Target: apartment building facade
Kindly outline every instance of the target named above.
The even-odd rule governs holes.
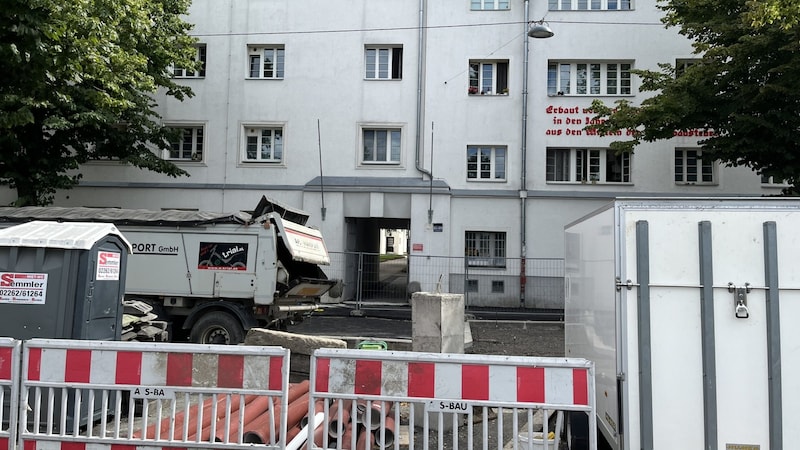
[[[85,164],[80,187],[58,194],[55,204],[156,209],[171,208],[230,211],[251,209],[263,194],[311,214],[310,224],[321,229],[332,252],[379,252],[381,229],[408,230],[409,281],[420,281],[422,290],[432,289],[429,267],[413,261],[435,256],[458,259],[460,267],[443,273],[444,289],[487,292],[479,301],[498,306],[558,307],[558,296],[545,298],[525,288],[557,272],[564,255],[563,227],[618,196],[660,196],[773,195],[781,189],[745,168],[730,168],[700,160],[698,144],[703,132],[678,133],[672,140],[641,145],[631,156],[614,154],[608,144],[625,136],[596,136],[583,129],[593,119],[588,109],[593,99],[640,101],[639,82],[632,69],[657,69],[658,63],[687,64],[694,58],[690,43],[660,22],[662,13],[651,0],[361,0],[194,0],[189,16],[205,70],[194,72],[174,67],[174,76],[194,90],[196,96],[182,102],[161,95],[156,98],[164,124],[183,129],[182,139],[162,154],[192,175],[176,179],[107,162]],[[548,40],[528,37],[529,28],[541,21],[555,32]],[[343,278],[355,276],[345,267]]]

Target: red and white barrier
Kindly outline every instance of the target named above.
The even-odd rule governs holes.
[[[286,411],[288,403],[289,351],[279,347],[260,347],[34,339],[24,342],[20,400],[31,412],[21,411],[19,419],[22,450],[77,449],[105,449],[112,445],[154,448],[249,448],[253,446],[243,441],[243,433],[230,430],[248,415],[246,409],[254,398],[261,398],[266,406],[266,420],[272,428],[281,430],[286,427]],[[266,432],[270,438],[269,447],[282,448],[286,443],[281,433]]]
[[[314,387],[317,393],[327,393],[455,400],[474,400],[495,402],[530,403],[561,407],[569,409],[575,406],[587,406],[589,401],[589,368],[564,366],[565,358],[538,358],[534,367],[529,359],[517,359],[515,364],[487,364],[485,356],[438,354],[427,361],[419,361],[417,357],[402,360],[354,359],[335,357],[317,356]],[[374,352],[358,356],[374,356]],[[503,358],[502,363],[510,362],[508,358]]]
[[[372,448],[398,448],[398,428],[402,422],[408,429],[409,445],[426,445],[430,436],[436,436],[439,448],[458,448],[459,442],[444,443],[448,439],[459,439],[459,435],[468,435],[468,441],[460,445],[472,446],[473,436],[483,440],[483,449],[509,443],[516,450],[519,436],[532,437],[527,442],[533,443],[540,432],[547,437],[549,422],[540,417],[558,416],[557,427],[565,411],[586,412],[590,431],[595,429],[594,365],[588,360],[567,358],[546,358],[331,349],[320,349],[315,352],[311,366],[311,404],[324,404],[322,422],[310,424],[307,439],[314,444],[310,448],[350,448],[358,450]],[[489,427],[485,418],[495,413],[499,420],[505,413],[512,422],[510,430],[501,426]],[[558,435],[551,440],[541,442],[548,448],[558,448]],[[596,449],[596,436],[590,432],[590,449]],[[484,424],[480,427],[472,427],[477,418]],[[540,422],[541,430],[534,428],[535,420]],[[341,427],[342,420],[349,421],[349,426]],[[442,429],[454,430],[443,434]]]
[[[20,353],[21,345],[20,341],[8,338],[0,338],[0,448],[12,448],[9,444],[16,442],[16,430],[18,407],[19,377]],[[9,404],[8,417],[4,416],[6,412],[4,405]]]

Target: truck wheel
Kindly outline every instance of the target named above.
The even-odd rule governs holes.
[[[196,323],[192,326],[190,337],[191,342],[202,344],[220,344],[235,345],[241,343],[244,339],[244,331],[240,322],[233,316],[228,313],[215,311],[207,313],[198,319]]]

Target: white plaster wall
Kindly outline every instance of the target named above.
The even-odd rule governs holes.
[[[167,123],[202,123],[206,125],[205,161],[181,164],[192,176],[175,178],[109,163],[86,164],[82,188],[57,194],[56,204],[148,208],[184,207],[215,211],[251,209],[263,194],[311,213],[310,225],[321,227],[330,251],[343,251],[346,240],[344,189],[325,188],[326,218],[322,220],[320,192],[304,191],[304,186],[320,174],[320,157],[326,177],[375,177],[424,179],[415,166],[419,2],[404,0],[360,1],[328,0],[194,0],[189,20],[196,24],[193,33],[207,46],[208,62],[206,78],[180,80],[194,89],[196,96],[182,103],[158,94],[159,112]],[[509,11],[470,12],[468,0],[426,1],[426,47],[424,71],[421,165],[450,187],[452,195],[433,195],[434,223],[443,223],[443,232],[434,232],[428,221],[429,196],[410,189],[392,187],[360,189],[364,194],[394,192],[411,195],[410,234],[411,256],[432,255],[463,256],[465,230],[506,231],[508,257],[520,256],[520,215],[523,52],[526,28],[523,0],[514,0]],[[547,60],[634,60],[636,68],[656,69],[658,63],[691,57],[691,46],[673,29],[664,29],[659,23],[661,14],[651,2],[639,2],[637,10],[597,12],[547,11],[547,1],[531,1],[531,20],[546,17],[556,36],[547,40],[530,39],[527,165],[527,257],[554,258],[563,257],[563,226],[606,202],[611,195],[775,195],[779,189],[762,188],[758,177],[745,168],[719,168],[717,186],[678,186],[673,182],[673,148],[695,144],[690,137],[643,145],[634,153],[631,184],[548,184],[545,180],[546,147],[606,147],[613,139],[590,136],[547,136],[555,117],[585,120],[590,97],[547,97]],[[359,167],[359,124],[393,124],[403,128],[402,164],[395,167]],[[278,166],[246,166],[240,163],[243,124],[284,124],[285,164]],[[507,180],[499,182],[467,182],[465,151],[471,144],[508,146]],[[467,96],[469,59],[509,60],[509,96]],[[364,44],[403,44],[403,80],[383,81],[364,80]],[[246,80],[247,44],[277,44],[286,46],[285,80]],[[575,114],[548,114],[549,107],[579,108]],[[646,97],[639,94],[624,98],[637,102]],[[423,251],[414,252],[414,244],[422,244]],[[579,130],[584,124],[560,128]],[[603,97],[608,103],[620,97]]]

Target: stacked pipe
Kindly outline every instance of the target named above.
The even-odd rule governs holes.
[[[280,422],[281,410],[280,398],[260,395],[233,396],[229,402],[226,395],[218,399],[209,398],[157,423],[150,424],[147,429],[136,433],[134,438],[179,441],[194,442],[208,442],[266,444],[277,444],[281,438]],[[391,402],[339,399],[330,403],[319,398],[314,405],[315,420],[314,443],[317,447],[326,447],[332,443],[336,447],[349,450],[364,450],[368,448],[392,446],[395,438],[395,419],[392,414],[393,406]],[[289,450],[298,449],[305,444],[308,435],[310,397],[308,380],[289,384],[287,404],[287,421],[285,441]]]
[[[327,415],[328,421],[315,431],[314,438],[315,446],[322,447],[340,448],[344,450],[365,450],[369,448],[382,448],[391,447],[394,443],[396,428],[396,422],[393,412],[393,402],[358,400],[354,401],[341,399],[335,401],[331,406]]]

